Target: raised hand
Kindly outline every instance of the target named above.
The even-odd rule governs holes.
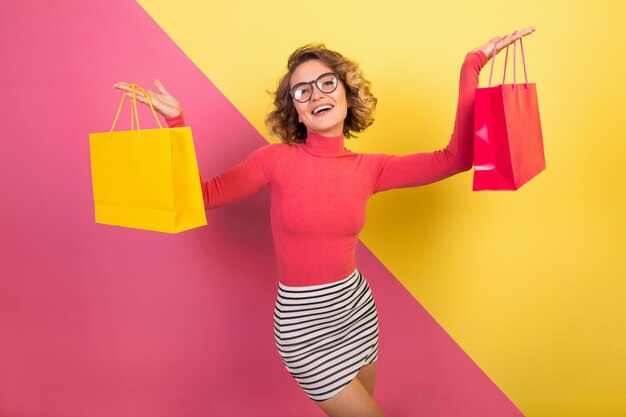
[[[148,105],[148,99],[150,100],[155,110],[166,118],[171,118],[179,115],[182,111],[180,103],[168,92],[160,81],[157,79],[153,81],[158,93],[156,93],[150,90],[145,90],[148,96],[146,98],[140,89],[135,88],[135,92],[136,100],[147,105]],[[131,85],[125,82],[118,82],[112,85],[115,88],[126,92],[127,96],[132,97],[132,89]]]
[[[486,55],[489,59],[493,57],[495,47],[496,54],[517,40],[532,33],[536,30],[535,27],[529,27],[524,29],[517,31],[503,37],[495,37],[490,40],[485,44],[474,49],[472,52],[481,51]]]

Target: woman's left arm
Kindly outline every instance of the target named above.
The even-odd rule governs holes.
[[[432,183],[470,169],[473,164],[473,136],[474,102],[475,90],[478,85],[480,71],[493,54],[495,48],[497,53],[504,48],[523,36],[532,33],[535,29],[531,27],[521,31],[517,31],[503,38],[496,37],[467,54],[461,68],[459,86],[459,93],[453,132],[447,146],[441,150],[400,156],[380,154],[376,155],[376,180],[374,193],[395,188],[420,186]]]
[[[444,149],[433,152],[426,152],[400,156],[379,154],[377,162],[377,179],[374,192],[378,192],[395,188],[420,186],[435,182],[471,168],[473,161],[473,143],[474,91],[477,86],[480,70],[488,60],[484,53],[478,51],[469,53],[466,57],[462,66],[460,77],[459,92],[454,128],[450,141]]]

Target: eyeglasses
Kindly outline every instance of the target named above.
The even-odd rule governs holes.
[[[315,80],[299,83],[293,86],[290,91],[291,96],[297,101],[301,103],[305,103],[311,99],[313,93],[313,89],[312,85],[315,84],[320,91],[326,94],[331,93],[337,89],[339,77],[337,73],[324,73]]]

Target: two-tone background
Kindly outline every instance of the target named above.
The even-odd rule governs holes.
[[[624,184],[626,66],[623,25],[626,9],[619,1],[434,2],[368,1],[312,2],[89,1],[0,2],[0,114],[3,120],[0,147],[0,416],[322,416],[292,380],[275,351],[271,325],[278,273],[269,226],[269,189],[248,199],[207,213],[208,226],[174,236],[94,224],[87,133],[109,130],[121,95],[110,87],[117,81],[133,81],[149,88],[156,77],[180,100],[194,135],[200,169],[206,178],[218,174],[269,140],[262,121],[272,102],[266,91],[274,88],[291,51],[307,42],[321,42],[360,62],[380,101],[375,124],[358,139],[346,142],[353,151],[404,154],[441,148],[447,143],[453,124],[460,66],[466,53],[491,38],[534,24],[538,31],[524,41],[529,79],[537,85],[548,169],[517,192],[471,192],[471,172],[426,187],[385,192],[372,198],[357,254],[357,264],[372,285],[381,317],[381,343],[376,398],[390,416],[622,416],[626,414],[626,192]],[[143,126],[157,126],[149,112],[141,112]],[[128,106],[120,128],[129,127]],[[494,74],[502,77],[501,54]],[[488,66],[481,76],[481,87],[487,83]]]

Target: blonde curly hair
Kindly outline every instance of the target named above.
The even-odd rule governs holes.
[[[355,133],[362,132],[374,122],[373,114],[376,106],[377,100],[371,92],[371,83],[364,78],[358,64],[337,52],[327,49],[324,44],[308,44],[295,50],[288,59],[287,67],[288,71],[281,79],[275,92],[271,93],[274,98],[274,110],[267,115],[265,122],[268,129],[271,134],[280,138],[282,142],[289,144],[305,142],[307,131],[305,125],[298,121],[298,115],[290,94],[290,83],[292,74],[299,65],[307,61],[315,59],[322,61],[338,74],[345,87],[347,101],[349,106],[343,129],[344,138],[356,137]]]

